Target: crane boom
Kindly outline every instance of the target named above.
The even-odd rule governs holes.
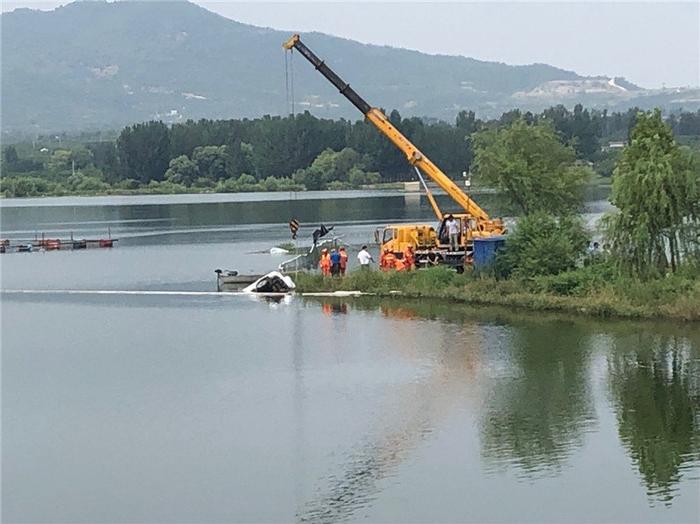
[[[371,106],[334,72],[302,42],[299,35],[295,34],[282,46],[288,50],[295,49],[300,53],[354,105],[367,119],[400,150],[404,153],[409,163],[417,168],[439,186],[469,214],[478,221],[488,221],[495,223],[485,229],[499,229],[496,223],[501,221],[490,221],[488,214],[465,193],[426,156],[392,124],[382,111]],[[438,216],[439,220],[444,217]]]

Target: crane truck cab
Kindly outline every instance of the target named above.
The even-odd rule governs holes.
[[[469,214],[456,214],[452,215],[460,223],[460,231],[457,250],[451,249],[446,223],[446,217],[441,220],[436,227],[424,224],[398,224],[388,225],[375,231],[375,241],[379,246],[381,252],[388,250],[398,258],[402,258],[406,247],[410,245],[413,249],[417,267],[428,266],[427,259],[429,253],[432,249],[437,253],[440,263],[461,271],[472,263],[474,239],[493,236],[493,232],[488,229],[483,221],[479,221]]]
[[[427,250],[437,247],[438,243],[437,238],[437,233],[434,227],[424,224],[396,224],[394,225],[388,225],[381,229],[378,229],[375,233],[375,239],[379,244],[382,251],[388,250],[399,258],[403,257],[403,253],[408,246],[413,247],[414,251],[422,249]]]
[[[473,238],[478,235],[474,219],[467,215],[453,215],[460,224],[460,233],[457,251],[451,249],[445,218],[435,227],[424,224],[396,224],[388,225],[375,231],[375,240],[380,247],[381,252],[388,251],[394,254],[397,258],[402,258],[407,247],[412,246],[417,267],[428,266],[428,256],[431,250],[435,251],[438,255],[440,264],[446,265],[462,271],[465,266],[470,264],[473,250]]]

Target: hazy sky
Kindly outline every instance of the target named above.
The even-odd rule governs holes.
[[[365,42],[409,48],[431,53],[454,54],[515,64],[546,63],[588,75],[622,76],[644,87],[700,85],[700,1],[681,2],[557,2],[451,2],[435,3],[413,2],[233,2],[226,0],[196,0],[198,4],[227,17],[243,22],[280,29],[323,32]],[[18,7],[53,8],[67,2],[25,1],[2,1],[3,12]]]

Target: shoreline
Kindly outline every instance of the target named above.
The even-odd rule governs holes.
[[[347,195],[353,193],[366,193],[378,196],[383,194],[398,195],[425,195],[423,190],[409,190],[405,188],[404,182],[388,182],[359,187],[336,189],[309,190],[305,189],[279,189],[267,191],[244,191],[222,192],[214,191],[210,188],[189,188],[184,192],[161,192],[145,187],[131,190],[125,189],[113,189],[102,191],[78,191],[55,194],[48,193],[29,196],[9,197],[0,192],[0,205],[4,202],[18,203],[28,201],[59,201],[63,199],[108,199],[144,198],[155,199],[169,197],[178,197],[184,199],[203,197],[207,199],[224,201],[233,200],[251,201],[264,200],[283,200],[291,195],[295,199],[303,200],[320,199],[325,198],[327,194],[338,195]],[[603,191],[607,194],[610,190],[609,180],[595,179],[589,184],[587,191],[592,192]],[[469,188],[469,195],[496,195],[500,194],[493,188],[488,187]],[[430,183],[433,195],[437,197],[445,196],[446,192]]]
[[[124,205],[157,204],[161,203],[174,204],[244,202],[266,202],[296,200],[300,201],[309,200],[371,198],[392,196],[397,197],[415,194],[395,189],[350,189],[343,190],[295,191],[217,193],[207,192],[196,193],[128,194],[76,195],[20,197],[0,197],[0,206],[4,208],[61,205]]]
[[[700,322],[700,282],[695,282],[688,291],[668,291],[657,297],[655,302],[634,299],[635,288],[649,286],[649,282],[640,282],[634,285],[624,282],[613,283],[578,294],[560,294],[531,290],[525,281],[511,280],[498,280],[488,277],[458,276],[454,278],[444,274],[448,271],[421,270],[412,273],[386,274],[374,271],[368,273],[371,277],[352,272],[343,280],[327,278],[309,273],[296,275],[297,294],[311,297],[314,293],[341,292],[337,296],[369,296],[384,298],[427,299],[452,304],[506,307],[535,312],[558,312],[597,318],[639,319],[648,320],[671,320],[681,322]],[[630,286],[629,294],[620,293],[620,288]],[[426,272],[437,273],[426,277],[416,276]],[[377,289],[372,290],[362,283],[362,279]]]

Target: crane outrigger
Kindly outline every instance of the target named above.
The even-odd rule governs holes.
[[[420,224],[403,224],[386,226],[379,239],[382,250],[389,250],[400,256],[408,245],[412,246],[416,254],[416,261],[420,262],[427,254],[430,249],[437,248],[443,262],[460,269],[471,260],[474,238],[483,238],[505,234],[506,229],[501,219],[493,219],[463,191],[441,170],[393,125],[381,110],[370,105],[302,42],[299,35],[295,33],[282,47],[287,50],[295,49],[303,56],[385,136],[405,155],[408,162],[414,167],[425,190],[432,208],[440,222],[437,231],[432,226]],[[431,179],[460,206],[462,211],[450,214],[460,223],[459,249],[455,252],[450,249],[445,222],[449,214],[442,212],[424,180],[421,173]]]

